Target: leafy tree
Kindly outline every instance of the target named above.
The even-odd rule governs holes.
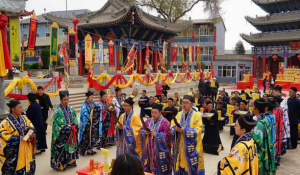
[[[43,67],[44,69],[48,69],[49,68],[50,60],[50,51],[49,47],[45,47],[47,48],[42,49],[41,54],[41,58],[43,63]]]
[[[155,11],[159,14],[165,19],[172,23],[178,23],[181,18],[183,17],[194,8],[194,6],[201,2],[205,3],[203,7],[205,12],[209,12],[211,18],[215,18],[220,16],[221,10],[221,3],[225,0],[132,0],[130,1],[135,1],[137,5],[141,6],[139,7],[144,7],[151,11],[151,10]],[[170,69],[171,67],[171,43],[172,42],[168,41],[168,59],[167,68]]]
[[[244,55],[246,52],[242,41],[238,41],[236,44],[235,48],[234,53],[240,55]]]

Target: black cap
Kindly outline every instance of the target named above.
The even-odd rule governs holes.
[[[280,91],[282,91],[282,87],[281,87],[277,85],[277,86],[274,87],[273,90],[278,91],[282,92]]]
[[[258,107],[259,106],[266,107],[267,103],[264,99],[258,99],[254,101],[254,105]]]
[[[276,102],[277,102],[273,97],[269,97],[266,102],[267,102],[267,106],[269,110],[270,111],[274,109],[275,107],[276,109]]]
[[[107,94],[105,91],[100,91],[99,95],[102,97],[103,96]]]
[[[205,101],[206,105],[213,104],[213,102],[209,101]]]
[[[223,105],[224,103],[219,101],[215,103],[218,105]]]
[[[132,98],[128,98],[123,102],[126,103],[132,106],[134,104],[134,100],[133,102]]]
[[[298,88],[294,87],[289,88],[294,91],[296,93],[297,93],[297,89]]]
[[[152,109],[156,109],[160,111],[162,111],[163,107],[163,105],[159,104],[153,104],[152,107]]]
[[[36,98],[36,94],[32,93],[29,93],[27,96],[29,101],[35,101],[37,97]]]
[[[183,99],[187,99],[192,103],[194,103],[194,98],[192,96],[188,95],[184,95]]]
[[[7,105],[10,109],[15,107],[19,104],[21,104],[19,100],[10,100],[8,104],[7,102]]]
[[[121,90],[121,88],[117,87],[115,88],[115,92],[117,92]]]
[[[95,92],[89,91],[86,93],[85,92],[86,97],[88,97],[95,94],[93,93]]]
[[[173,102],[173,98],[168,98],[168,102],[169,100]]]
[[[61,99],[65,97],[68,97],[69,96],[69,92],[66,90],[62,91],[59,91],[60,100]]]
[[[283,100],[284,99],[280,97],[282,96],[273,96],[274,100],[278,103],[280,104]]]
[[[245,100],[242,100],[241,103],[244,103],[246,105],[249,103]]]
[[[254,119],[253,121],[253,117],[251,115],[247,114],[246,115],[242,115],[238,118],[238,122],[241,127],[242,128],[246,129],[247,132],[250,132],[256,125],[257,123]]]

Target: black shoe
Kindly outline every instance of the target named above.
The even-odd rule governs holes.
[[[97,152],[93,151],[91,151],[93,155],[97,154]]]
[[[66,166],[69,167],[76,167],[77,165],[75,162],[71,164],[67,164]]]
[[[40,151],[35,154],[37,155],[41,155],[41,151]]]
[[[87,151],[87,155],[94,155],[93,152],[89,151]]]
[[[44,149],[40,151],[42,152],[42,153],[46,151]]]

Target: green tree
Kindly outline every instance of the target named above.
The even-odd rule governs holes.
[[[48,69],[49,68],[50,60],[50,51],[49,47],[45,47],[47,48],[42,49],[41,54],[41,58],[43,63],[43,67],[44,69]]]
[[[221,3],[225,0],[130,0],[137,2],[135,3],[141,7],[149,8],[147,9],[151,11],[153,11],[152,10],[159,14],[165,19],[172,23],[178,23],[181,18],[183,17],[194,8],[194,6],[201,2],[204,3],[203,8],[205,12],[209,12],[211,18],[215,18],[221,16]],[[171,41],[168,41],[168,57],[167,68],[170,69],[171,67]]]
[[[238,41],[236,44],[235,48],[234,53],[238,55],[244,55],[246,52],[242,41]]]

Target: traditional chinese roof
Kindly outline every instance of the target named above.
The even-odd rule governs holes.
[[[247,21],[253,25],[254,26],[259,30],[265,32],[281,30],[282,31],[284,30],[299,29],[300,23],[300,14],[299,10],[294,12],[282,13],[270,15],[259,17],[254,18],[247,16],[245,17]]]
[[[277,13],[291,11],[299,10],[300,8],[300,1],[298,0],[252,0],[253,2],[259,6],[265,11],[268,13]]]
[[[25,16],[31,16],[34,12],[34,10],[30,11],[24,10],[22,14],[20,15],[24,17]]]
[[[22,13],[25,8],[26,2],[28,0],[0,0],[0,11],[5,12],[19,14],[17,13]]]
[[[248,35],[244,34],[241,34],[241,37],[249,43],[255,46],[274,46],[287,45],[291,42],[295,42],[300,41],[300,31],[298,30],[294,31],[288,31],[280,32],[266,33],[252,34]]]
[[[128,2],[123,2],[119,0],[109,0],[100,10],[92,12],[74,16],[79,19],[78,29],[85,29],[101,27],[109,27],[116,26],[131,19],[132,11],[134,9],[135,14],[134,18],[135,22],[144,27],[154,30],[175,34],[183,30],[188,27],[187,23],[181,24],[175,24],[171,23],[164,19],[146,13],[140,9],[132,3]],[[43,15],[47,20],[52,21],[56,21],[60,27],[65,28],[72,25],[72,19],[65,18],[56,16],[50,13],[48,13]]]

